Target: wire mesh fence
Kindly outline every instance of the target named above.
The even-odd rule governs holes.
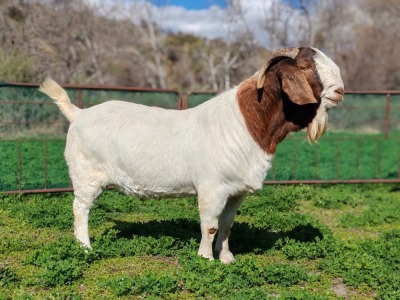
[[[65,139],[69,124],[65,117],[61,114],[57,106],[45,95],[38,91],[38,85],[14,84],[0,84],[0,191],[7,192],[26,192],[57,191],[72,190],[65,161],[63,155],[65,144]],[[76,86],[70,85],[65,87],[73,103],[79,107],[86,108],[113,99],[172,109],[177,109],[181,108],[180,95],[175,90],[141,89],[118,87]]]
[[[68,122],[65,117],[61,114],[57,106],[52,103],[46,95],[38,91],[38,85],[6,84],[0,84],[0,139],[33,138],[64,138],[68,128]],[[73,103],[79,107],[85,108],[113,99],[126,101],[153,106],[176,109],[180,108],[180,98],[178,92],[172,90],[140,89],[117,87],[106,87],[74,86],[70,85],[65,87]]]
[[[368,182],[400,182],[400,92],[391,91],[382,93],[351,92],[346,94],[345,99],[338,107],[329,112],[329,129],[318,144],[308,144],[304,132],[292,134],[280,144],[271,169],[266,179],[266,183],[275,183]],[[0,90],[0,191],[11,193],[18,192],[40,192],[72,190],[63,154],[66,134],[69,124],[56,106],[44,95],[37,90],[37,85],[18,85],[2,84]],[[70,97],[77,106],[84,108],[112,99],[116,99],[166,108],[181,109],[194,107],[213,97],[216,92],[193,93],[181,98],[174,90],[160,90],[78,86],[65,86]]]
[[[382,92],[346,92],[345,99],[338,107],[329,111],[329,120],[328,131],[316,145],[308,143],[304,132],[292,134],[279,145],[273,162],[273,166],[266,179],[266,183],[335,183],[342,182],[346,183],[355,182],[400,182],[400,91],[386,91]],[[183,103],[189,107],[193,107],[209,99],[211,95],[216,95],[209,92],[193,92],[185,97]]]

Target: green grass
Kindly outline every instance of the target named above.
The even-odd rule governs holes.
[[[90,226],[93,250],[85,252],[73,238],[72,218],[72,194],[12,195],[0,195],[0,299],[298,299],[398,299],[400,295],[400,218],[396,212],[400,211],[400,184],[381,184],[379,185],[267,186],[257,194],[249,195],[238,212],[231,236],[231,249],[238,261],[226,267],[219,260],[209,261],[197,256],[200,230],[196,199],[192,198],[158,200],[154,199],[142,200],[126,196],[114,191],[107,191],[100,198],[90,213]]]
[[[393,133],[389,139],[385,139],[382,135],[366,134],[334,133],[327,133],[318,144],[309,144],[306,140],[303,133],[299,133],[285,140],[278,146],[278,150],[273,163],[273,167],[269,172],[266,180],[306,180],[319,179],[323,180],[342,179],[398,179],[400,164],[400,135]],[[0,151],[2,159],[0,161],[0,191],[52,188],[64,188],[70,186],[67,168],[63,155],[65,144],[64,140],[35,140],[17,140],[0,141]]]
[[[59,140],[36,140],[10,141],[0,141],[0,151],[2,158],[0,162],[0,191],[18,190],[20,186],[21,190],[69,187],[69,179],[68,172],[63,153],[64,153],[65,141]]]
[[[387,140],[382,134],[365,134],[335,133],[327,132],[317,144],[309,144],[302,133],[294,135],[290,138],[285,140],[278,146],[278,150],[274,160],[274,167],[267,177],[270,180],[291,180],[295,179],[302,180],[318,179],[325,180],[340,179],[344,180],[349,179],[395,179],[399,178],[400,155],[400,139],[398,135],[394,134]]]

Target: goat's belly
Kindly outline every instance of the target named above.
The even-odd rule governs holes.
[[[164,175],[159,177],[155,174],[163,174],[155,172],[151,175],[147,174],[149,176],[135,174],[134,176],[126,174],[111,177],[110,183],[116,186],[126,194],[142,197],[182,197],[196,194],[196,190],[193,184],[186,178],[172,178]]]
[[[192,188],[186,187],[177,187],[173,188],[161,187],[145,187],[136,185],[116,184],[117,188],[124,192],[124,193],[142,198],[142,197],[146,198],[151,197],[161,198],[170,197],[178,197],[191,196],[196,195],[196,191]]]

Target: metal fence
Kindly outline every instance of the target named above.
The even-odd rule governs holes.
[[[68,127],[68,122],[59,110],[47,96],[38,91],[38,85],[30,84],[3,84],[0,84],[0,140],[20,138],[24,139],[41,137],[46,138],[62,138],[66,134]],[[181,108],[180,94],[174,90],[126,88],[127,87],[88,86],[64,85],[72,101],[80,108],[86,108],[111,99],[117,99],[146,105],[177,109]]]
[[[384,92],[347,92],[344,101],[336,108],[329,112],[329,129],[318,144],[308,144],[304,133],[292,134],[279,145],[273,166],[266,179],[266,183],[338,183],[367,182],[400,182],[400,91],[388,91]],[[0,191],[9,193],[67,191],[72,190],[63,154],[68,123],[59,110],[48,98],[37,90],[38,85],[8,84],[0,84]],[[65,87],[76,105],[83,108],[97,104],[110,99],[116,99],[166,108],[183,109],[194,107],[214,96],[216,92],[199,92],[180,97],[179,93],[173,90],[143,89],[116,87],[82,86],[66,85]]]
[[[304,132],[292,134],[279,145],[273,162],[273,166],[266,179],[265,184],[321,183],[356,183],[379,182],[400,182],[400,91],[371,91],[365,92],[347,91],[343,102],[337,107],[329,111],[329,120],[328,131],[317,144],[308,144]],[[211,92],[194,92],[182,98],[182,103],[188,107],[193,107],[210,98]]]

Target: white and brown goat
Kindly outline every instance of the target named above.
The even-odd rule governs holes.
[[[324,133],[327,123],[327,109],[336,106],[342,99],[344,89],[338,65],[316,48],[288,48],[275,53],[258,73],[231,89],[194,108],[182,111],[170,110],[118,101],[110,101],[85,109],[80,109],[73,105],[64,89],[49,78],[40,87],[41,91],[51,97],[71,123],[68,132],[65,155],[73,185],[75,198],[73,204],[75,237],[86,246],[90,247],[88,221],[90,209],[105,186],[112,184],[129,194],[148,197],[193,195],[197,194],[201,223],[202,236],[198,254],[213,260],[213,240],[218,231],[215,252],[223,263],[229,263],[235,260],[229,249],[228,240],[236,212],[246,193],[261,189],[278,144],[288,133],[308,127],[308,140],[315,141]]]

